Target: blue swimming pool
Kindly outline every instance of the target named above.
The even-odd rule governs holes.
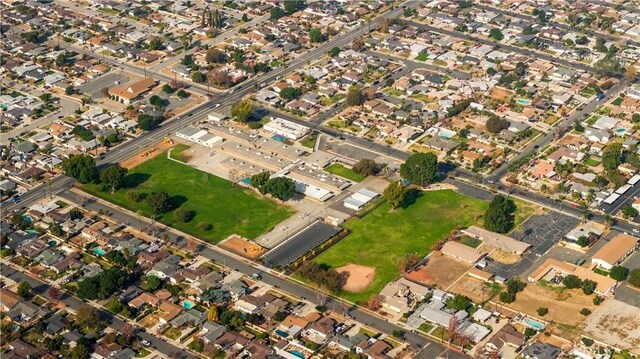
[[[104,256],[106,253],[103,249],[99,247],[94,247],[92,251],[97,255],[100,256]]]
[[[290,350],[288,352],[298,357],[299,358],[304,359],[306,358],[304,354],[301,352],[297,350]]]
[[[529,319],[525,319],[525,322],[529,325],[535,329],[540,330],[544,329],[545,327],[545,325],[541,323]]]
[[[184,309],[188,310],[194,307],[194,303],[188,300],[184,300],[182,304]]]
[[[58,242],[55,240],[51,240],[46,244],[51,248],[52,248],[56,246],[57,246]]]
[[[533,100],[527,99],[520,98],[516,99],[516,102],[522,105],[530,105],[532,101]]]
[[[282,337],[286,338],[290,335],[289,334],[281,330],[277,329],[276,328],[275,333],[278,335]]]
[[[279,135],[275,135],[271,137],[273,139],[277,141],[281,142],[285,143],[284,142],[288,140],[284,137]]]
[[[30,217],[25,215],[26,216],[22,216],[23,220],[28,223],[32,223],[33,221],[34,220]]]
[[[243,179],[240,181],[246,184],[249,185],[251,184],[251,178],[249,177],[247,177]]]

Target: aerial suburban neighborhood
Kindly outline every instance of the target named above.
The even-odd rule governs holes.
[[[0,357],[16,359],[61,358],[82,359],[183,358],[496,359],[640,359],[640,0],[218,0],[7,0],[0,2],[0,210]]]

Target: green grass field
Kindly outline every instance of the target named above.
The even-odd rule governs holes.
[[[138,202],[131,201],[127,196],[127,192],[133,189],[146,193],[165,191],[170,195],[173,206],[172,210],[159,216],[159,221],[201,239],[216,243],[234,233],[252,239],[273,228],[276,224],[293,215],[293,209],[257,195],[250,190],[233,186],[229,181],[176,162],[169,160],[165,153],[133,168],[125,178],[124,187],[112,195],[108,189],[104,191],[101,185],[91,184],[83,186],[84,190],[96,196],[133,211],[138,211],[151,218],[152,212],[145,200]],[[173,211],[180,206],[195,212],[195,217],[187,223],[175,221]],[[213,227],[209,230],[201,228],[204,223]]]
[[[372,294],[377,293],[388,283],[400,277],[398,263],[406,254],[415,253],[424,256],[429,253],[433,244],[439,240],[445,238],[457,225],[468,226],[475,223],[488,207],[488,203],[474,198],[459,194],[451,190],[426,191],[416,202],[405,209],[398,209],[392,212],[389,205],[385,203],[361,219],[356,218],[344,224],[352,233],[314,259],[316,262],[336,268],[350,263],[375,267],[376,271],[375,279],[365,291],[358,293],[342,291],[339,295],[353,302],[365,302]]]
[[[356,173],[351,169],[339,163],[335,163],[323,169],[332,174],[351,180],[355,182],[359,182],[363,181],[366,177],[360,174]]]

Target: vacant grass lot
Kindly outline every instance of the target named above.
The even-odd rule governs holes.
[[[158,221],[205,240],[216,243],[232,234],[237,234],[250,239],[254,239],[294,213],[293,209],[257,195],[249,190],[233,186],[229,181],[168,159],[166,152],[132,169],[125,178],[124,187],[112,195],[108,189],[104,191],[101,185],[89,184],[84,186],[84,190],[94,195],[135,212],[140,211],[144,216],[152,217],[152,212],[145,200],[134,202],[128,198],[127,192],[133,189],[145,193],[164,191],[171,195],[172,210],[157,217]],[[195,217],[187,223],[182,223],[175,220],[173,212],[180,206],[195,212]]]
[[[415,253],[424,256],[429,253],[433,244],[439,240],[445,238],[457,225],[468,226],[474,223],[486,210],[488,203],[474,198],[459,194],[451,190],[424,192],[416,202],[405,209],[390,210],[388,203],[382,205],[363,218],[351,220],[344,226],[353,232],[342,240],[314,259],[317,262],[335,268],[351,263],[376,268],[375,279],[365,291],[358,293],[342,291],[340,295],[353,302],[365,302],[372,294],[377,293],[388,283],[401,276],[398,263],[406,254]]]
[[[359,182],[363,181],[366,177],[360,174],[356,173],[351,169],[339,163],[335,163],[323,169],[330,173],[350,180],[355,182]]]

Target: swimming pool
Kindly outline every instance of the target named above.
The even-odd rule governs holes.
[[[58,243],[56,240],[51,240],[46,244],[51,248],[55,247]]]
[[[529,325],[535,329],[540,330],[544,329],[545,327],[545,325],[541,323],[529,319],[525,319],[525,322]]]
[[[533,100],[527,99],[520,98],[516,99],[516,102],[522,105],[530,105],[532,101]]]
[[[442,129],[439,133],[439,136],[443,138],[449,139],[453,138],[456,134],[456,132],[449,130]]]
[[[26,231],[26,232],[32,234],[39,235],[39,233],[38,232],[34,230],[29,229],[27,230]]]
[[[278,335],[282,337],[286,338],[290,335],[289,334],[281,330],[277,329],[276,328],[275,333]]]
[[[623,134],[627,131],[626,130],[625,128],[619,128],[614,131],[618,134]]]
[[[306,358],[304,354],[301,352],[297,350],[290,350],[288,352],[298,357],[299,358],[304,359]]]
[[[279,135],[275,135],[271,137],[273,139],[280,142],[284,142],[283,143],[287,141],[288,140],[284,137]]]
[[[103,249],[99,247],[94,247],[92,251],[97,255],[100,256],[104,256],[106,253]]]
[[[190,301],[186,300],[181,304],[183,304],[183,308],[186,308],[184,309],[188,310],[194,307],[194,304]]]
[[[249,177],[247,177],[243,179],[240,181],[246,184],[249,185],[251,184],[251,178]]]
[[[26,216],[22,216],[23,220],[27,223],[32,223],[33,221],[34,220],[30,217],[25,215]]]

